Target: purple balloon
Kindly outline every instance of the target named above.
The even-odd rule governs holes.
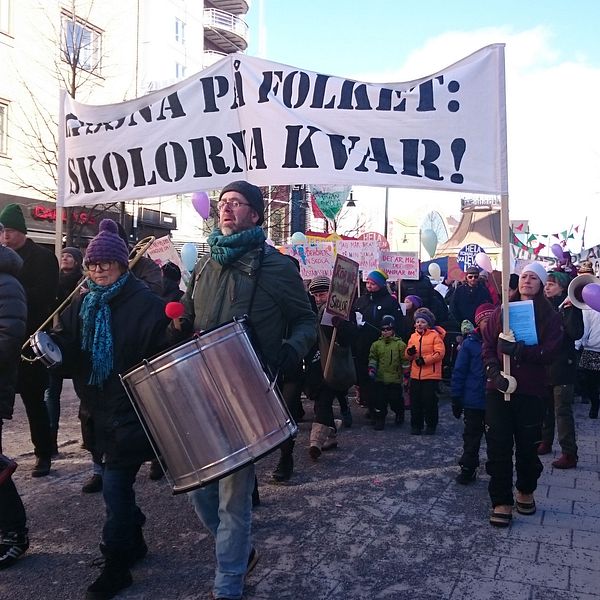
[[[207,193],[203,191],[199,191],[192,194],[192,204],[197,213],[204,219],[208,218],[210,214],[210,201],[209,197]]]
[[[551,246],[551,250],[554,255],[557,259],[562,259],[564,255],[563,250],[560,244],[556,243]]]
[[[600,312],[600,284],[593,283],[589,283],[583,287],[581,294],[584,302],[592,309],[596,311]]]

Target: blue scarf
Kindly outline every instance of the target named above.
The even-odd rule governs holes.
[[[92,370],[88,384],[102,387],[103,382],[107,379],[113,368],[113,341],[111,323],[111,312],[108,302],[118,294],[129,277],[129,272],[126,272],[114,283],[109,286],[101,286],[91,281],[88,282],[89,290],[82,302],[79,314],[82,320],[81,349],[92,353]]]
[[[248,252],[263,245],[266,239],[262,228],[257,226],[231,235],[223,235],[221,231],[217,228],[209,236],[207,241],[211,249],[211,257],[222,266],[232,264]]]

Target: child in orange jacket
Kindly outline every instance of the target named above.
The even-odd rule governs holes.
[[[435,325],[435,316],[428,308],[419,308],[414,312],[415,331],[410,337],[405,354],[406,358],[411,362],[410,375],[411,419],[411,434],[420,436],[426,424],[425,434],[431,435],[435,433],[439,418],[437,390],[442,374],[442,363],[445,352],[444,338],[446,331],[442,328]]]

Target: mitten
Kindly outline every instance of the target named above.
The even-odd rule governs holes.
[[[421,356],[420,356],[415,359],[415,363],[419,366],[424,366],[425,364],[425,359]]]
[[[452,405],[451,403],[452,412],[453,416],[457,419],[458,419],[462,416],[463,408],[460,401],[460,398],[452,398]]]
[[[516,391],[517,383],[515,378],[501,371],[498,365],[492,364],[487,367],[486,372],[486,376],[499,391],[510,394]]]
[[[294,348],[287,343],[282,345],[276,365],[277,369],[285,376],[289,377],[294,375],[300,362],[300,357]]]
[[[409,347],[406,352],[409,356],[414,356],[417,352],[416,348],[413,344],[413,346]]]
[[[373,381],[376,377],[377,371],[375,367],[369,367],[368,370],[368,374],[369,376]]]
[[[521,352],[524,345],[523,342],[516,342],[513,331],[509,330],[508,334],[501,333],[499,334],[497,346],[499,351],[503,354],[511,356],[517,359]]]

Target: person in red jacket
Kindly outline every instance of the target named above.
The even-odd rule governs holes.
[[[434,435],[439,420],[437,391],[442,372],[442,363],[445,353],[444,338],[446,331],[442,328],[435,325],[435,316],[428,308],[419,308],[414,312],[415,331],[410,338],[404,355],[410,362],[411,430],[412,435],[421,435],[425,423],[426,427],[425,434]]]

